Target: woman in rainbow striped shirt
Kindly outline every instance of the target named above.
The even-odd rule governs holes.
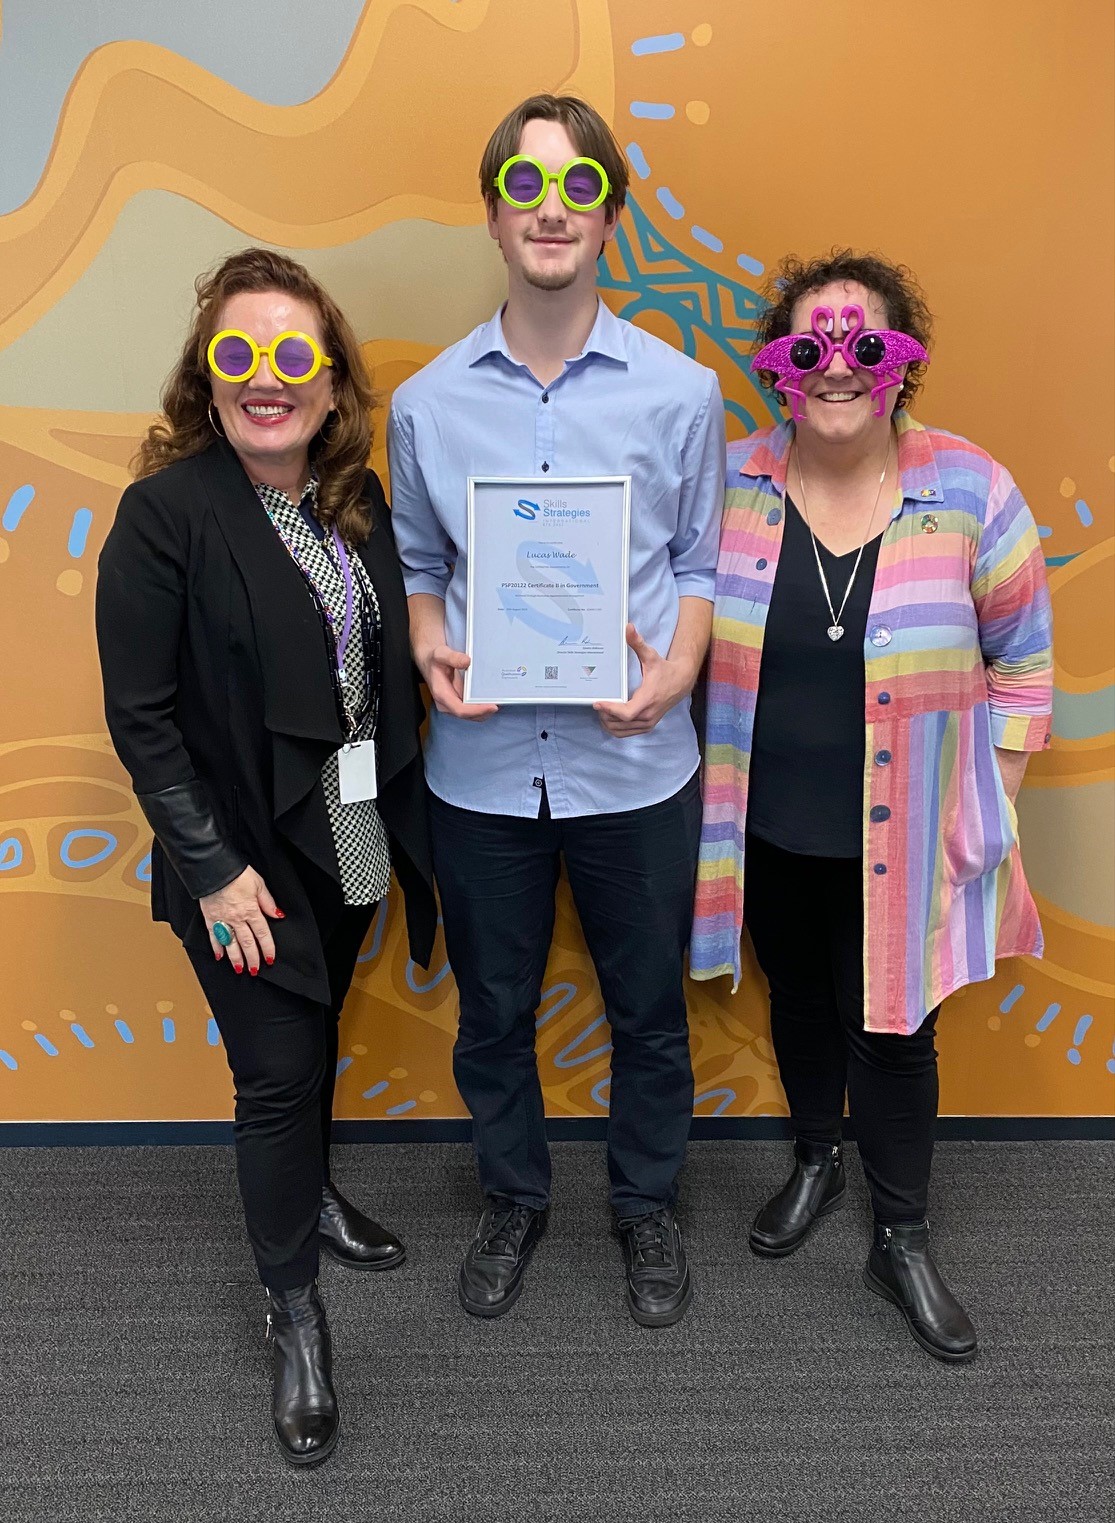
[[[963,1361],[976,1354],[976,1330],[934,1264],[928,1241],[927,1202],[938,1093],[934,1029],[942,1000],[966,983],[991,978],[997,957],[1041,954],[1042,934],[1020,860],[1014,802],[1030,752],[1049,746],[1051,725],[1051,616],[1043,556],[1032,515],[1007,471],[973,443],[916,422],[907,411],[927,362],[931,317],[910,272],[877,258],[837,251],[808,263],[786,259],[773,283],[753,366],[790,406],[791,419],[730,445],[709,676],[703,824],[691,958],[693,977],[741,976],[740,939],[745,921],[770,988],[772,1038],[796,1136],[793,1174],[754,1219],[749,1246],[762,1256],[788,1255],[845,1195],[840,1126],[846,1094],[876,1217],[866,1283],[900,1308],[917,1343],[942,1360]]]

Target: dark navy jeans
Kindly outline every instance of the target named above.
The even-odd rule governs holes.
[[[603,997],[612,1040],[608,1158],[612,1204],[621,1219],[673,1204],[689,1131],[694,1096],[682,967],[690,933],[701,812],[697,775],[674,796],[655,805],[623,812],[556,820],[544,809],[538,820],[480,813],[432,800],[434,854],[448,955],[460,993],[460,1018],[453,1073],[471,1115],[480,1183],[485,1193],[541,1209],[550,1199],[550,1162],[535,1047],[536,1018],[554,923],[555,893],[562,858]]]

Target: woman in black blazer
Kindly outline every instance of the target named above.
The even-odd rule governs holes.
[[[100,559],[97,624],[109,730],[155,836],[151,872],[153,914],[181,937],[221,1033],[235,1084],[236,1163],[249,1236],[269,1302],[275,1432],[289,1460],[305,1465],[326,1458],[338,1435],[329,1332],[316,1288],[319,1248],[357,1269],[390,1269],[404,1259],[403,1244],[345,1200],[330,1181],[328,1161],[339,1015],[360,948],[392,868],[404,893],[411,955],[427,966],[436,926],[419,728],[423,713],[409,651],[406,600],[382,487],[367,467],[371,388],[356,339],[339,309],[303,267],[276,253],[249,248],[198,282],[197,310],[183,353],[163,392],[164,415],[148,432]]]

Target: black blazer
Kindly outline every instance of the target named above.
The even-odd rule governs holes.
[[[230,881],[249,863],[261,874],[286,918],[272,923],[278,958],[259,975],[317,1000],[330,998],[321,941],[344,904],[321,778],[322,766],[344,740],[331,685],[327,638],[305,580],[279,539],[231,445],[216,439],[207,450],[127,487],[100,557],[96,617],[109,732],[156,835],[151,871],[153,917],[170,923],[188,949],[209,950],[208,934],[196,899]],[[428,966],[436,926],[424,775],[418,730],[424,714],[409,650],[407,603],[385,498],[374,472],[366,477],[374,529],[358,551],[374,586],[382,614],[382,683],[377,733],[378,807],[389,835],[395,876],[404,892],[411,956]]]

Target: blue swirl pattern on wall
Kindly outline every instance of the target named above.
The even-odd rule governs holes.
[[[629,322],[652,312],[666,316],[678,329],[678,344],[689,357],[697,356],[699,334],[705,336],[719,351],[726,361],[744,375],[751,386],[750,355],[764,301],[755,289],[724,276],[695,260],[664,238],[634,198],[627,199],[628,220],[621,224],[611,246],[614,251],[610,265],[602,256],[599,266],[599,287],[632,297],[620,314]],[[782,418],[776,402],[756,390],[755,395],[763,399],[767,415],[758,419],[738,402],[726,399],[726,409],[748,433]]]

